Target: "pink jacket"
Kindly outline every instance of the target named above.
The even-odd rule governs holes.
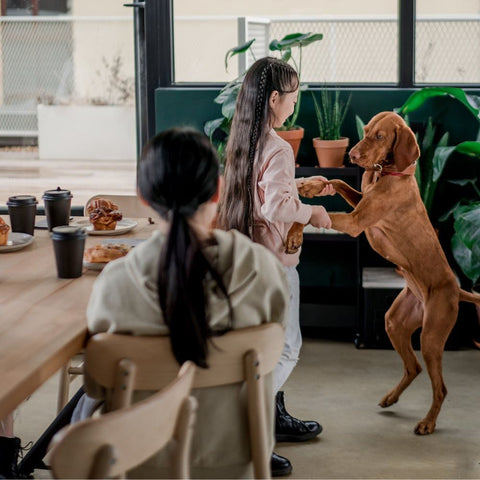
[[[285,244],[288,231],[294,222],[308,224],[312,213],[312,207],[301,202],[298,195],[295,178],[295,162],[291,146],[277,135],[272,128],[267,135],[261,159],[256,158],[255,162],[256,168],[254,219],[254,225],[253,240],[264,245],[276,255],[284,266],[296,266],[299,262],[300,252],[289,254],[285,254]]]

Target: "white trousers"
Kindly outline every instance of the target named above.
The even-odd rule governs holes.
[[[299,281],[299,276],[296,267],[284,267],[288,281],[290,293],[289,311],[288,320],[285,333],[285,345],[279,361],[273,371],[273,386],[275,395],[279,391],[284,384],[298,362],[302,341],[299,319],[299,298],[300,294]]]

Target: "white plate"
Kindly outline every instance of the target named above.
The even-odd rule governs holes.
[[[34,238],[33,236],[25,233],[15,232],[10,232],[8,236],[7,244],[0,246],[0,253],[4,253],[16,251],[21,249],[29,245],[33,242]]]
[[[88,262],[84,260],[83,262],[83,266],[91,270],[101,271],[108,263],[109,262]]]
[[[115,230],[100,230],[94,231],[93,227],[87,219],[85,222],[86,232],[90,235],[98,235],[109,236],[125,234],[133,229],[137,226],[137,222],[133,220],[125,218],[117,222]],[[80,221],[75,223],[75,225],[82,226]]]

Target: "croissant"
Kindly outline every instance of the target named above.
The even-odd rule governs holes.
[[[109,200],[101,198],[98,198],[91,201],[87,206],[86,210],[89,216],[90,223],[92,223],[94,230],[115,230],[117,222],[123,218],[122,212],[118,211],[118,206]]]
[[[109,210],[118,210],[118,206],[109,200],[101,198],[99,198],[92,200],[87,206],[86,210],[89,215],[91,211],[99,208]]]
[[[0,218],[0,245],[6,245],[7,243],[8,237],[8,233],[10,229],[10,226],[6,224],[2,218]]]

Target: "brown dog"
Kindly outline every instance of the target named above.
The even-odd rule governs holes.
[[[395,349],[403,359],[404,373],[398,385],[385,395],[380,402],[380,407],[388,407],[397,402],[401,394],[422,370],[412,347],[411,338],[414,331],[421,327],[421,350],[431,381],[433,392],[433,399],[429,412],[415,427],[415,433],[423,435],[433,433],[438,415],[447,392],[442,375],[442,355],[447,338],[456,321],[459,301],[480,303],[480,297],[460,289],[454,274],[449,265],[422,202],[414,174],[415,162],[419,156],[419,148],[413,133],[398,114],[390,112],[382,112],[373,117],[364,129],[365,136],[349,153],[351,162],[365,168],[360,193],[341,180],[328,181],[354,209],[351,213],[331,213],[332,228],[356,237],[364,231],[372,248],[400,268],[406,281],[406,286],[394,301],[385,317],[386,330]],[[306,181],[298,188],[301,195],[310,198],[316,195],[324,188],[325,182],[313,178]],[[291,250],[302,243],[303,225],[295,224],[289,232],[288,246]]]

